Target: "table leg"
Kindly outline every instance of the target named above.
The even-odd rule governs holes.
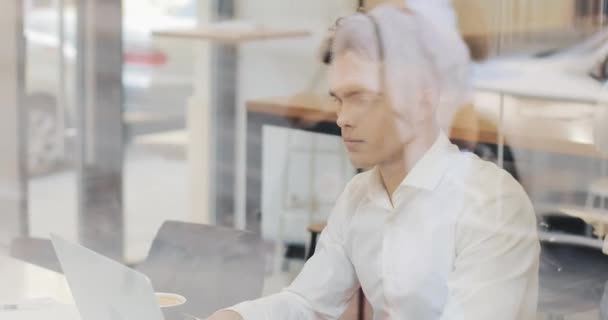
[[[246,228],[246,206],[247,166],[247,111],[245,106],[239,104],[236,108],[236,125],[235,150],[235,190],[234,201],[235,223],[235,228],[245,230]]]
[[[187,130],[189,139],[188,144],[187,157],[190,174],[189,181],[189,194],[191,206],[190,220],[194,222],[213,225],[216,224],[215,205],[216,193],[212,191],[216,176],[212,174],[215,160],[213,156],[214,144],[212,137],[211,127],[212,123],[211,119],[212,115],[208,105],[204,103],[205,99],[199,96],[193,95],[188,102],[187,117]]]

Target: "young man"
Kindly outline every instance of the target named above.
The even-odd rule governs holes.
[[[453,53],[441,49],[445,39],[423,16],[411,11],[390,6],[382,6],[366,14],[357,14],[340,20],[331,39],[327,58],[331,93],[338,105],[338,123],[351,160],[356,167],[371,169],[354,177],[338,200],[319,242],[315,255],[308,261],[295,281],[283,292],[217,312],[209,319],[281,320],[338,319],[360,286],[373,308],[374,319],[513,320],[535,319],[538,287],[538,263],[540,248],[536,233],[536,221],[532,206],[523,189],[510,175],[493,164],[481,160],[473,154],[461,153],[438,127],[436,119],[436,111],[444,94],[450,90],[444,86],[443,74],[452,71],[442,58]]]

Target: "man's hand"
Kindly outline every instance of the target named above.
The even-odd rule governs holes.
[[[239,313],[232,311],[220,311],[215,313],[210,317],[206,320],[243,320],[243,319]]]

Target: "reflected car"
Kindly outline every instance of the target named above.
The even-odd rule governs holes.
[[[169,126],[182,126],[186,100],[192,93],[194,53],[191,43],[151,36],[152,30],[190,28],[197,24],[195,0],[174,1],[164,6],[149,4],[147,0],[125,1],[123,12],[123,70],[122,75],[124,98],[123,106],[126,129],[142,131],[161,130]],[[65,7],[64,12],[64,42],[63,49],[64,63],[65,95],[62,100],[60,81],[60,57],[58,29],[59,16],[57,8],[27,9],[25,18],[26,60],[26,93],[25,102],[28,107],[29,167],[33,174],[51,171],[68,158],[70,148],[69,137],[74,135],[76,88],[76,13],[74,7]],[[96,54],[105,54],[102,47]]]

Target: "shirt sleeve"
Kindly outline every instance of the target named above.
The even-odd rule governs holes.
[[[348,303],[360,286],[353,266],[344,246],[344,240],[348,222],[348,207],[352,199],[348,187],[338,200],[331,214],[327,225],[321,234],[315,253],[305,264],[302,270],[291,285],[280,293],[256,300],[241,303],[228,309],[237,312],[246,320],[318,320],[338,319],[346,308]]]
[[[496,198],[467,212],[457,225],[456,235],[456,256],[453,270],[448,279],[449,296],[441,320],[483,320],[487,319],[506,320],[521,320],[536,319],[536,311],[538,295],[538,275],[540,246],[536,230],[536,219],[531,203],[523,191]]]

